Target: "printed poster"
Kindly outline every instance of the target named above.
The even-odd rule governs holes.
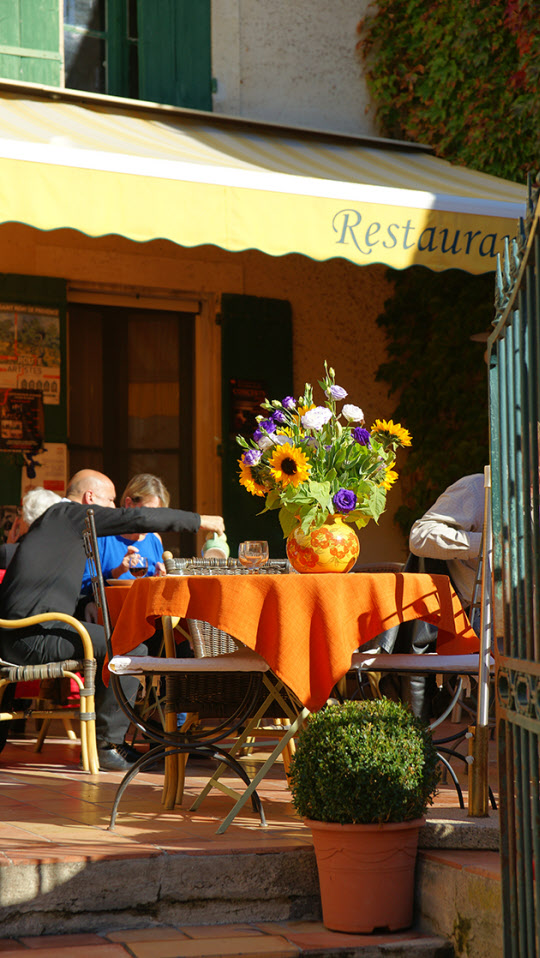
[[[60,404],[60,367],[61,363],[60,342],[60,323],[58,310],[45,307],[0,303],[0,387],[42,392],[44,404]]]
[[[37,453],[42,448],[44,433],[43,393],[35,390],[14,389],[0,387],[0,451],[9,452]]]
[[[260,405],[266,398],[266,385],[260,381],[240,379],[230,379],[231,412],[231,436],[241,435],[250,438],[257,426],[256,416],[263,416],[271,414],[262,409]]]
[[[21,499],[31,488],[40,487],[54,491],[61,497],[65,496],[67,484],[67,473],[68,463],[67,446],[62,443],[52,443],[46,442],[44,448],[37,452],[33,464],[35,475],[29,479],[26,469],[22,468],[21,479]]]

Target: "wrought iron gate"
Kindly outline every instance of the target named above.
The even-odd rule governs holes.
[[[518,237],[508,245],[497,275],[495,328],[488,340],[492,490],[495,647],[498,651],[496,677],[500,796],[501,850],[505,958],[540,958],[540,817],[539,794],[540,695],[540,510],[539,481],[540,407],[540,254],[539,189],[529,187],[528,214]]]

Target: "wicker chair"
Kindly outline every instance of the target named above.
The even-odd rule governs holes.
[[[53,662],[40,665],[16,665],[0,659],[0,723],[30,717],[43,720],[43,725],[38,737],[36,750],[40,750],[50,721],[56,717],[67,723],[72,719],[80,718],[81,758],[84,770],[99,773],[95,728],[95,707],[94,700],[96,665],[91,639],[86,628],[80,621],[64,613],[44,613],[18,620],[0,619],[0,629],[16,629],[37,625],[44,622],[61,621],[70,625],[80,634],[85,656],[83,660]],[[36,700],[36,706],[21,711],[12,709],[16,683],[41,680],[72,678],[79,688],[80,700],[77,708],[55,707],[40,707],[40,699]],[[5,743],[9,726],[3,735],[0,725],[0,751]]]

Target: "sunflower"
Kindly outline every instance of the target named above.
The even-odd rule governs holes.
[[[240,477],[239,482],[253,495],[263,497],[266,495],[267,490],[254,479],[252,468],[239,459],[238,463],[240,467]]]
[[[385,473],[385,475],[380,484],[385,490],[389,490],[398,478],[398,473],[394,470],[392,468],[388,468]]]
[[[285,487],[292,483],[295,487],[307,479],[311,466],[303,452],[290,444],[287,443],[276,448],[269,460],[270,473],[274,479],[280,486]]]
[[[399,423],[395,424],[392,420],[387,421],[378,419],[373,423],[371,430],[371,434],[384,434],[386,438],[396,442],[403,446],[410,446],[412,442],[412,438],[408,430],[403,427]]]

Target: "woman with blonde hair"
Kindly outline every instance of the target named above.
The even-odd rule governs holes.
[[[98,537],[98,547],[104,579],[113,579],[130,580],[134,578],[130,569],[131,556],[140,555],[148,560],[147,575],[164,575],[165,569],[162,560],[163,547],[161,537],[156,533],[127,533],[122,535]],[[121,497],[120,505],[127,508],[138,508],[142,507],[161,508],[169,506],[170,495],[161,479],[151,474],[136,474],[128,483]],[[84,572],[81,590],[83,594],[91,593],[91,572],[87,562]]]

